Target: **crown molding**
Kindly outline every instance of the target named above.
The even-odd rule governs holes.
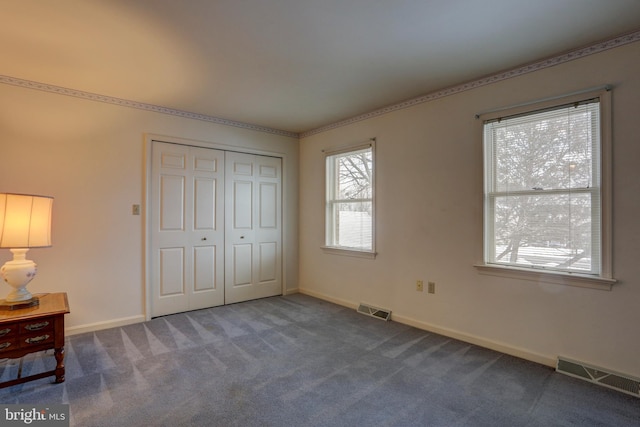
[[[590,46],[569,51],[563,54],[535,62],[527,65],[512,69],[462,84],[440,90],[379,109],[347,119],[333,123],[311,130],[300,133],[299,137],[303,138],[361,121],[445,97],[515,77],[546,68],[551,67],[634,42],[640,41],[640,30],[620,36]]]
[[[147,111],[214,123],[229,126],[261,132],[279,135],[294,138],[300,138],[298,133],[261,126],[202,114],[196,113],[150,104],[98,94],[28,80],[2,75],[0,75],[0,83],[24,88],[31,89],[98,102]]]

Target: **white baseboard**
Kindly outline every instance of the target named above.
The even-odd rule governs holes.
[[[349,301],[335,298],[328,295],[303,288],[299,288],[299,293],[311,296],[320,299],[340,305],[349,308],[356,309],[359,304],[357,303],[353,303]]]
[[[556,366],[557,359],[554,357],[547,356],[514,346],[461,332],[453,329],[445,328],[393,313],[392,320],[424,330],[476,345],[540,364],[552,367]]]
[[[69,336],[89,332],[94,332],[100,330],[124,326],[131,324],[140,323],[146,320],[144,315],[138,315],[134,316],[107,321],[70,327],[65,329],[65,335]]]
[[[555,368],[557,360],[557,358],[552,356],[544,355],[503,343],[472,335],[452,329],[442,327],[418,320],[407,316],[399,315],[396,311],[392,310],[391,320],[400,323],[469,343],[540,364]],[[325,294],[302,288],[298,292],[314,297],[346,307],[356,309],[359,304],[329,296]]]

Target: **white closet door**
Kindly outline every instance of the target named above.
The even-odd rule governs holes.
[[[225,253],[225,303],[232,303],[271,296],[280,295],[282,291],[281,194],[282,178],[281,158],[253,155],[241,153],[227,152],[225,159],[226,172],[225,177],[226,194],[225,207],[226,218]]]
[[[224,304],[224,151],[173,144],[154,141],[152,148],[151,208],[150,215],[151,228],[150,263],[152,302],[152,317]]]

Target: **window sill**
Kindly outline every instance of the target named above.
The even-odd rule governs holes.
[[[375,259],[377,253],[375,252],[362,250],[350,249],[328,246],[322,246],[321,248],[324,253],[328,254],[349,256],[362,258],[369,259]]]
[[[613,286],[617,281],[614,279],[587,275],[575,273],[565,273],[545,271],[532,270],[507,266],[503,266],[491,264],[476,264],[475,266],[479,271],[482,274],[532,281],[571,286],[609,291],[611,291]]]

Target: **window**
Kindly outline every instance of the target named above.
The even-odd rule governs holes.
[[[607,211],[609,193],[603,183],[603,146],[602,118],[603,114],[602,95],[561,104],[500,117],[489,118],[484,121],[485,185],[484,197],[485,265],[566,274],[575,274],[600,278],[610,277]]]
[[[374,254],[374,155],[373,144],[365,145],[340,151],[327,153],[326,160],[326,249],[348,254]]]

